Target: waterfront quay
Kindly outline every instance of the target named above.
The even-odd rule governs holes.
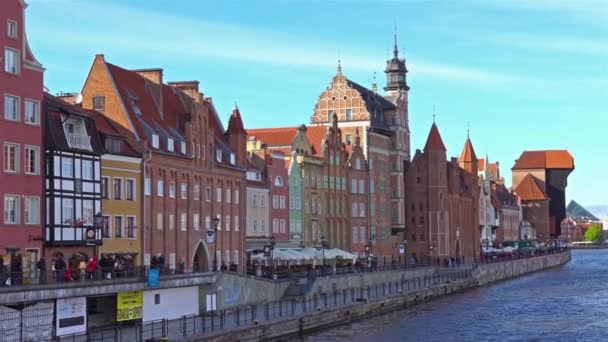
[[[218,272],[211,278],[201,275],[161,275],[160,288],[151,288],[139,280],[129,283],[125,280],[114,283],[93,282],[77,287],[64,286],[59,298],[32,302],[20,301],[0,306],[0,323],[5,341],[24,341],[34,339],[38,341],[143,341],[153,338],[166,338],[170,340],[204,341],[265,340],[300,335],[357,320],[365,320],[374,316],[496,281],[563,264],[570,259],[570,251],[522,259],[514,259],[476,265],[466,265],[450,268],[443,267],[391,268],[341,274],[279,280],[271,280],[227,272]],[[95,291],[85,296],[86,308],[79,317],[77,310],[69,319],[80,318],[87,327],[86,332],[66,334],[54,319],[66,319],[64,311],[59,310],[67,303],[78,308],[77,295],[82,296],[84,291]],[[134,315],[141,314],[143,318],[127,321],[118,321],[116,314],[124,305],[120,298],[125,293],[133,293],[142,300],[132,307]],[[22,298],[35,298],[28,291],[50,291],[46,286],[35,290],[30,286],[22,289]],[[123,286],[118,290],[130,292],[110,293],[110,286]],[[115,322],[108,327],[107,321]],[[180,306],[179,315],[175,305]]]

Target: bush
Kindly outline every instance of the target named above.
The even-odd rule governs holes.
[[[591,224],[585,233],[585,241],[596,242],[601,242],[603,239],[603,232],[601,227],[597,224]]]

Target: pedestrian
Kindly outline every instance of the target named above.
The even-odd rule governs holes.
[[[164,267],[164,258],[163,254],[159,254],[158,259],[158,266],[160,270],[160,273],[163,273]]]
[[[21,284],[22,276],[22,270],[21,255],[19,254],[17,255],[13,255],[11,262],[11,285],[17,285]]]
[[[158,268],[158,260],[156,255],[152,256],[151,264],[151,268],[154,269]]]
[[[0,254],[0,287],[9,286],[10,286],[10,280],[8,268],[4,265],[4,260],[2,256]]]
[[[124,272],[124,264],[121,257],[116,257],[115,261],[114,266],[115,273],[117,278],[120,277],[122,277]]]
[[[222,264],[220,268],[220,271],[226,271],[228,269],[225,262],[222,262]]]
[[[234,262],[230,264],[229,271],[233,272],[237,272],[237,266],[238,268],[237,264],[235,264]]]
[[[56,280],[59,284],[60,283],[64,281],[64,275],[66,268],[66,264],[62,257],[58,256],[55,261],[54,265]]]
[[[43,284],[46,283],[46,262],[44,258],[45,257],[41,257],[37,263],[36,266],[38,271],[39,279],[39,284]]]
[[[92,256],[87,264],[86,268],[87,276],[88,279],[95,279],[95,274],[97,267],[97,256]]]
[[[82,281],[86,278],[85,277],[87,266],[87,262],[83,259],[81,259],[78,264],[79,273],[78,274],[78,280]]]
[[[115,261],[113,257],[110,255],[108,255],[106,261],[106,265],[107,273],[106,277],[107,279],[111,279],[115,277],[114,268]]]

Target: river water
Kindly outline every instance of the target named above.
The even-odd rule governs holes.
[[[566,265],[530,275],[502,282],[460,294],[450,296],[404,310],[394,312],[307,336],[301,340],[307,342],[350,341],[377,341],[386,342],[409,341],[556,341],[608,341],[608,250],[572,250],[572,260]]]

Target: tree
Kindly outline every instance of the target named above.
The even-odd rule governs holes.
[[[601,227],[597,224],[591,224],[585,233],[585,239],[586,241],[595,242],[601,242],[603,239],[603,232]]]

